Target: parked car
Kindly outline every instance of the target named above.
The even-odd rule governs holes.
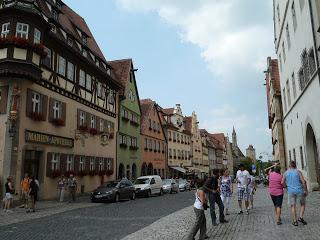
[[[187,191],[187,190],[191,191],[191,185],[187,180],[183,179],[179,179],[179,190],[182,191]]]
[[[97,202],[110,201],[117,202],[124,199],[128,199],[135,200],[136,195],[135,188],[132,183],[128,180],[126,179],[121,179],[123,180],[115,181],[110,181],[103,184],[91,193],[91,201],[93,202]]]
[[[162,180],[163,182],[163,190],[165,193],[169,193],[172,194],[173,192],[178,193],[179,191],[179,185],[175,179],[166,179]]]
[[[152,175],[154,176],[144,176],[140,177],[135,180],[134,185],[136,192],[137,195],[142,196],[150,197],[152,195],[157,194],[161,196],[162,194],[163,196],[163,183],[161,177],[157,175]]]

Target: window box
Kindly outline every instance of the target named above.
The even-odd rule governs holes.
[[[162,150],[158,150],[158,153],[162,152],[160,151]]]
[[[74,175],[75,175],[75,173],[72,169],[72,171],[67,171],[65,174],[65,176],[69,177],[71,174]]]
[[[173,140],[173,142],[177,142],[177,140]]]
[[[98,134],[98,130],[95,128],[90,128],[89,131],[90,134],[93,135],[93,136]]]
[[[149,127],[149,130],[152,131],[152,127]]]
[[[123,143],[120,143],[120,147],[123,148],[127,148],[127,144]]]
[[[82,126],[79,126],[79,130],[83,132],[87,132],[88,131],[88,127],[84,125],[80,125]]]
[[[176,156],[174,156],[174,159],[176,159]]]
[[[95,176],[96,175],[96,171],[94,170],[90,170],[89,173],[90,176]]]
[[[56,118],[58,119],[53,119],[52,122],[53,125],[58,126],[65,126],[65,121],[61,118]]]
[[[129,122],[131,120],[127,117],[125,116],[122,116],[122,120],[126,122]]]
[[[138,150],[139,148],[140,147],[134,146],[130,146],[130,150]]]
[[[88,173],[88,172],[84,170],[83,171],[79,171],[78,176],[83,177],[89,174]]]
[[[149,148],[144,148],[145,151],[149,150],[147,149]]]
[[[156,148],[155,150],[154,148],[154,152],[157,152]]]
[[[162,153],[165,153],[164,149],[163,151],[162,149]]]
[[[53,170],[51,176],[52,178],[56,178],[61,176],[62,172],[59,170]]]
[[[32,43],[31,41],[24,38],[15,37],[5,38],[0,37],[0,49],[9,45],[13,45],[17,47],[26,49],[30,49],[34,52],[38,54],[41,58],[45,58],[47,56],[47,52],[45,50],[43,45],[38,43]]]
[[[169,141],[172,141],[172,138],[169,138]]]
[[[139,125],[139,123],[131,120],[130,123],[132,125],[138,127]]]
[[[111,169],[107,170],[106,171],[106,175],[109,176],[113,175],[113,170],[109,170]]]
[[[152,152],[152,150],[154,149],[150,148],[149,151]]]
[[[106,173],[106,171],[102,170],[101,169],[98,173],[99,176],[104,176]]]
[[[31,114],[31,119],[35,121],[44,121],[45,120],[43,115],[41,113],[33,112]]]

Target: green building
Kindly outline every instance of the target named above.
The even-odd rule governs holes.
[[[141,151],[140,144],[141,146],[140,133],[140,117],[141,113],[139,96],[135,76],[135,68],[134,70],[132,59],[125,59],[123,60],[118,60],[108,62],[114,71],[115,77],[121,84],[124,88],[123,92],[120,92],[119,117],[119,127],[117,137],[117,178],[127,177],[129,179],[134,179],[140,176],[141,166]]]

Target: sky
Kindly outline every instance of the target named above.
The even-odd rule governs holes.
[[[265,161],[268,156],[262,152],[272,153],[271,133],[268,128],[267,115],[266,92],[264,84],[264,73],[267,63],[267,56],[274,56],[272,9],[272,0],[266,0],[89,0],[63,0],[67,4],[85,19],[107,60],[132,58],[137,69],[136,76],[140,98],[151,98],[163,107],[174,107],[176,103],[181,104],[184,115],[191,115],[192,111],[197,112],[200,128],[204,128],[213,133],[223,132],[231,138],[232,128],[235,127],[238,137],[238,145],[244,153],[250,143],[256,148],[257,157],[261,155]]]

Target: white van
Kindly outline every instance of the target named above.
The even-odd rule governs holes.
[[[153,175],[151,176],[143,176],[136,179],[134,183],[134,186],[136,190],[136,195],[142,195],[148,197],[149,197],[154,194],[163,195],[163,185],[161,177],[157,175]]]

